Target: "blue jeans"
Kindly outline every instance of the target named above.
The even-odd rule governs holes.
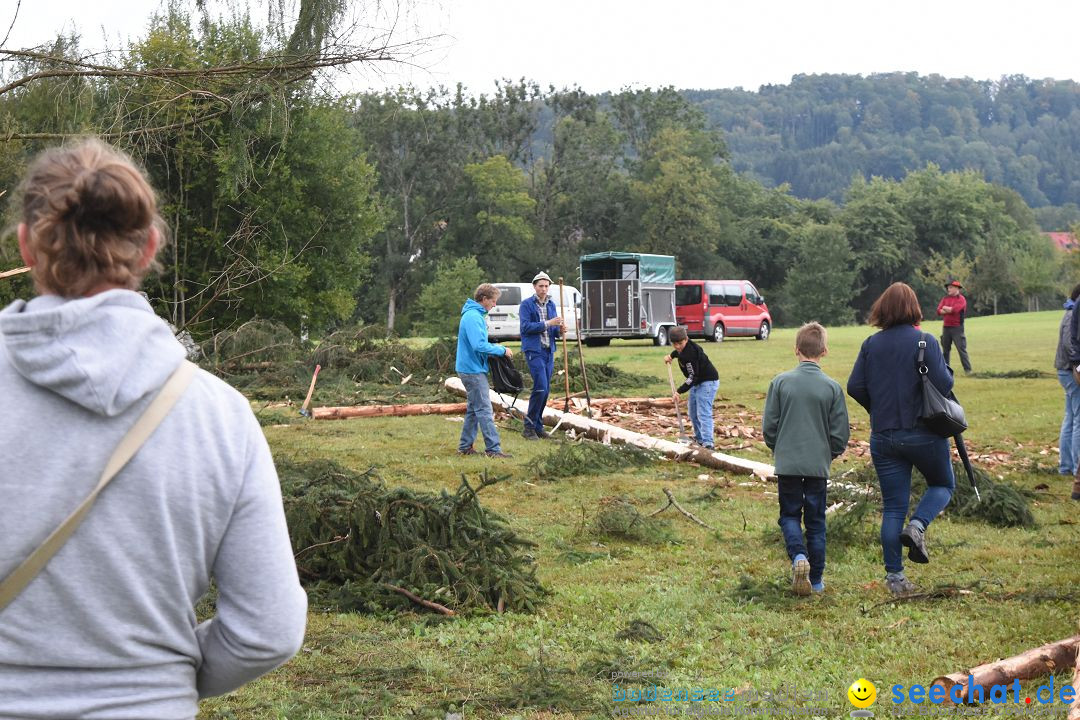
[[[486,446],[486,451],[493,453],[501,452],[500,440],[494,421],[487,377],[486,373],[458,373],[467,393],[467,409],[458,449],[462,451],[471,449],[478,429],[482,432]]]
[[[788,555],[792,562],[799,553],[808,557],[810,567],[809,581],[815,585],[821,582],[825,566],[826,538],[826,478],[820,478],[778,475],[778,487],[780,514],[778,523],[782,531]],[[805,539],[802,531],[805,524]]]
[[[879,480],[883,502],[883,514],[880,537],[886,571],[897,573],[903,571],[901,535],[909,506],[912,468],[917,467],[926,479],[928,487],[918,504],[911,518],[920,522],[926,528],[951,500],[955,483],[948,440],[922,427],[872,432],[870,440],[871,455]]]
[[[710,448],[714,447],[714,439],[713,403],[718,390],[718,380],[702,382],[689,388],[688,412],[693,424],[696,442],[700,445]]]
[[[1077,468],[1077,464],[1080,459],[1080,387],[1077,383],[1071,370],[1058,370],[1059,381],[1065,392],[1065,410],[1060,432],[1059,443],[1060,452],[1059,467],[1059,472],[1064,475],[1075,475]]]
[[[530,428],[538,433],[544,429],[542,417],[550,392],[550,383],[553,372],[554,356],[552,351],[529,351],[525,353],[528,369],[533,381],[532,391],[529,400],[527,413],[524,422],[526,429]]]

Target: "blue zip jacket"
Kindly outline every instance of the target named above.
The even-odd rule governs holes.
[[[469,298],[462,307],[459,328],[455,368],[457,373],[488,373],[487,355],[505,355],[506,349],[502,346],[493,344],[488,341],[488,331],[486,321],[487,312],[481,304]]]
[[[522,301],[519,307],[519,326],[521,338],[521,348],[523,352],[541,352],[543,348],[541,342],[541,335],[546,330],[550,337],[549,351],[554,353],[556,346],[556,341],[560,336],[560,328],[547,326],[540,320],[539,305],[535,295]],[[549,295],[546,302],[547,312],[547,318],[550,319],[558,316],[554,302]]]
[[[917,369],[918,341],[924,338],[927,343],[924,358],[930,380],[941,393],[947,396],[953,388],[952,372],[945,363],[939,343],[934,337],[911,325],[897,325],[871,335],[863,343],[847,383],[847,393],[870,413],[872,431],[877,432],[894,429],[914,429],[922,409],[922,395],[921,380]]]

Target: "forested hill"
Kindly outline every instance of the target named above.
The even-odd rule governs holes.
[[[790,84],[764,86],[757,92],[735,90],[687,90],[682,94],[705,112],[712,123],[723,130],[736,168],[772,185],[788,183],[796,197],[842,199],[855,173],[898,179],[932,161],[946,171],[968,169],[980,171],[988,181],[1013,188],[1033,207],[1080,204],[1080,85],[1070,80],[1034,80],[1018,75],[997,80],[947,79],[937,75],[921,77],[915,72],[869,75],[797,75]]]

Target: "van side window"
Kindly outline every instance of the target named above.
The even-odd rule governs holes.
[[[745,294],[748,301],[754,304],[762,304],[762,298],[751,282],[745,282]]]
[[[725,305],[730,306],[740,306],[742,299],[742,289],[738,283],[724,283],[724,289]]]
[[[700,304],[702,296],[701,285],[682,285],[676,286],[676,297],[675,304],[678,306]]]
[[[710,306],[720,305],[724,305],[723,289],[720,284],[709,283],[705,285],[705,290],[708,296],[708,301]]]
[[[522,299],[520,288],[512,286],[497,286],[501,292],[497,302],[498,305],[519,305]]]

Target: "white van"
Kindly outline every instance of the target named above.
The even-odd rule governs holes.
[[[487,314],[489,339],[493,341],[510,340],[520,340],[519,307],[522,300],[532,297],[535,293],[531,283],[493,283],[501,292],[497,305]],[[576,326],[580,305],[580,293],[575,287],[565,286],[566,295],[560,312],[565,312],[565,317],[568,340],[577,340]],[[558,310],[560,306],[560,287],[553,283],[549,290],[549,296]]]

